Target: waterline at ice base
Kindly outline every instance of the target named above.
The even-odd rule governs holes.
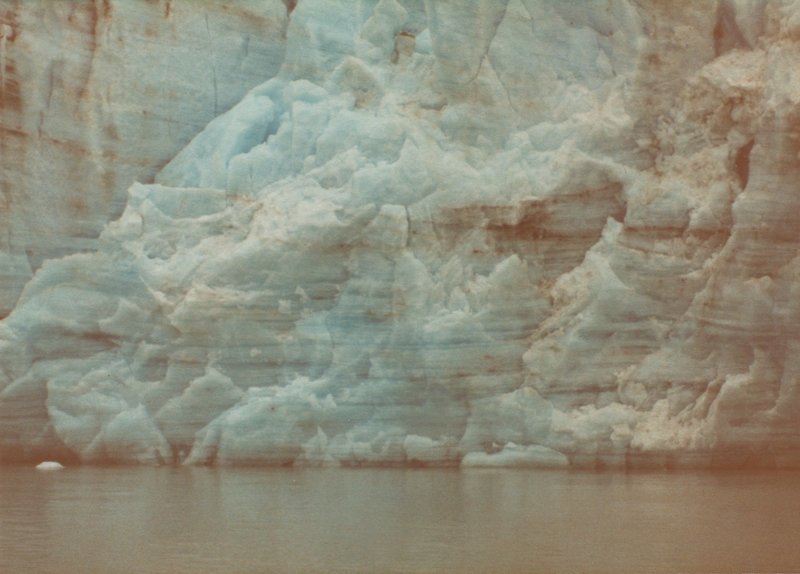
[[[265,13],[260,27],[219,26],[200,43],[219,56],[205,66],[195,51],[170,49],[171,67],[141,66],[141,74],[121,75],[139,44],[118,40],[134,29],[128,1],[110,0],[91,28],[65,12],[81,3],[56,7],[73,39],[104,30],[83,52],[48,56],[55,82],[27,82],[13,73],[51,41],[35,19],[54,17],[37,2],[15,4],[0,38],[4,66],[2,118],[21,127],[0,133],[5,168],[1,248],[4,317],[0,323],[0,455],[3,461],[217,465],[342,466],[378,465],[578,468],[800,467],[800,75],[800,3],[751,0],[692,1],[402,0],[264,0],[239,6]],[[70,128],[63,141],[84,145],[87,170],[125,179],[141,150],[154,145],[115,209],[96,177],[49,177],[62,160],[11,162]],[[149,49],[198,17],[163,0],[136,13],[155,31]],[[242,71],[250,45],[261,45],[266,64],[249,68],[233,102],[219,104],[225,69]],[[36,127],[48,94],[64,115],[46,138]],[[204,2],[205,27],[232,17],[226,3]],[[188,88],[216,98],[195,130],[200,112]],[[131,105],[152,113],[149,141]],[[76,231],[70,200],[80,198],[84,225]],[[173,152],[173,123],[189,143]],[[68,89],[94,60],[83,90]],[[25,198],[9,202],[14,186],[28,186]],[[109,125],[119,134],[109,155]]]

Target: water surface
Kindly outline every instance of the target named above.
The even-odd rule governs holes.
[[[800,572],[800,473],[691,473],[645,474],[563,472],[353,469],[349,470],[284,470],[184,468],[72,468],[48,473],[19,467],[0,467],[0,573],[34,573],[466,572]]]

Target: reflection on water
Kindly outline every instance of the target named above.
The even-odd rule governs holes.
[[[261,572],[800,572],[800,473],[734,473],[638,474],[455,470],[287,470],[176,468],[71,468],[57,472],[37,472],[28,468],[0,467],[0,572],[108,573]]]

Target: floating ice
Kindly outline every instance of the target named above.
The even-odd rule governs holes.
[[[60,470],[64,468],[63,464],[53,461],[43,461],[36,466],[36,470],[47,471]]]

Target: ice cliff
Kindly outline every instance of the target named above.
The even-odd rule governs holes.
[[[0,153],[2,168],[0,183],[0,316],[8,315],[25,284],[44,259],[97,248],[95,240],[107,222],[121,213],[132,181],[148,181],[212,119],[233,106],[250,89],[276,74],[284,59],[287,13],[283,3],[245,0],[228,3],[203,1],[85,0],[64,2],[49,0],[0,0]]]
[[[19,170],[31,219],[11,209],[8,237],[44,244],[43,253],[70,252],[61,258],[45,257],[0,326],[0,449],[5,460],[61,455],[92,461],[307,465],[414,464],[482,466],[661,466],[799,465],[800,454],[800,3],[733,0],[715,2],[488,0],[301,0],[247,3],[275,16],[276,28],[252,32],[279,54],[279,69],[200,67],[194,45],[212,55],[238,49],[249,33],[241,21],[223,33],[174,39],[174,69],[146,70],[160,90],[154,97],[138,77],[118,77],[112,45],[91,83],[126,97],[119,110],[146,102],[157,123],[128,118],[113,145],[100,137],[93,170],[122,173],[105,149],[150,161],[184,136],[165,137],[171,121],[206,121],[194,93],[219,94],[232,74],[267,79],[209,124],[147,184],[133,184],[119,218],[94,208],[85,229],[103,229],[85,250],[72,249],[39,210],[76,198],[93,205],[107,189],[80,170],[77,187],[51,197],[59,169]],[[61,106],[47,115],[65,131],[85,120]],[[127,3],[126,27],[141,27],[145,3]],[[50,233],[39,238],[33,224],[16,234],[14,222],[41,220]],[[143,70],[164,46],[158,42],[139,61]],[[36,85],[19,107],[52,88]],[[47,20],[49,8],[17,12]],[[52,215],[67,227],[75,220],[66,212]],[[84,110],[105,110],[101,96]],[[23,141],[14,153],[33,154]]]

